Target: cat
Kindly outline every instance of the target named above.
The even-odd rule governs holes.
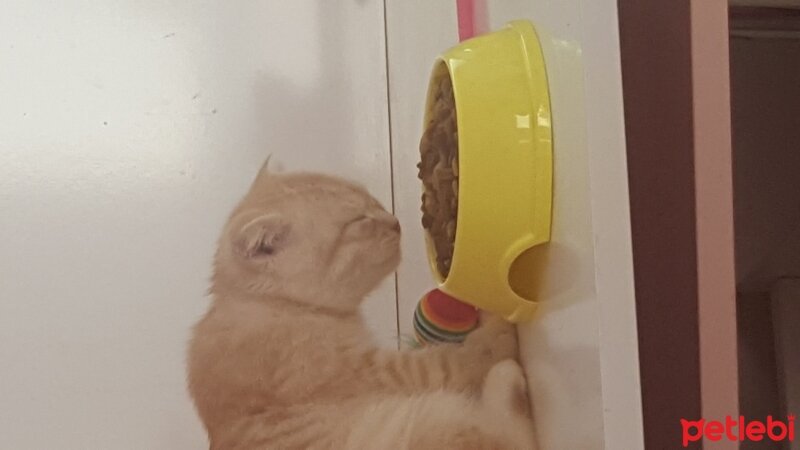
[[[362,186],[332,176],[309,173],[273,173],[264,166],[226,224],[218,243],[210,291],[212,302],[207,313],[194,328],[188,354],[188,381],[190,394],[207,431],[211,450],[369,449],[503,449],[526,450],[535,448],[523,371],[516,361],[517,347],[515,328],[502,320],[487,315],[462,345],[446,344],[405,351],[380,348],[373,343],[358,308],[363,298],[396,269],[400,260],[400,225]]]

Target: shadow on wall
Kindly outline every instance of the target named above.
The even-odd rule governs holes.
[[[247,174],[249,169],[235,166],[242,163],[256,170],[268,154],[272,154],[289,169],[328,171],[342,166],[342,157],[353,153],[347,146],[358,140],[357,127],[368,127],[373,124],[354,124],[354,99],[359,97],[358,75],[350,72],[354,64],[366,66],[343,50],[353,46],[352,42],[358,30],[341,30],[348,13],[339,3],[298,0],[289,7],[268,2],[254,2],[231,8],[220,2],[218,6],[216,28],[208,44],[218,49],[210,54],[219,55],[221,59],[207,62],[214,83],[241,77],[240,86],[218,86],[218,90],[247,102],[237,111],[228,111],[219,124],[238,131],[236,142],[211,144],[217,146],[212,157],[221,169],[219,173]],[[231,144],[239,155],[246,152],[247,158],[233,158],[223,150]],[[377,94],[365,87],[363,97],[373,97]],[[264,17],[275,18],[265,23]],[[369,40],[375,36],[361,36]],[[233,89],[247,89],[233,93]],[[355,172],[339,175],[352,176]],[[346,163],[352,166],[356,161]],[[376,121],[386,118],[376,117]]]
[[[260,73],[253,88],[255,110],[254,115],[259,123],[255,134],[261,145],[282,158],[291,159],[293,167],[324,171],[337,166],[343,155],[338,152],[355,140],[353,117],[347,114],[331,115],[328,108],[320,108],[320,105],[335,105],[338,111],[349,111],[353,109],[351,92],[342,92],[342,87],[352,88],[352,80],[347,70],[350,65],[343,62],[344,53],[340,50],[347,47],[346,36],[336,25],[344,22],[340,20],[342,7],[336,2],[316,2],[309,2],[309,9],[313,9],[318,31],[317,40],[318,73],[313,84],[304,86],[286,77],[281,77],[276,73]],[[314,161],[296,160],[289,156],[298,149],[316,149]],[[364,96],[374,96],[375,92],[364,92]],[[281,144],[275,149],[276,142]]]

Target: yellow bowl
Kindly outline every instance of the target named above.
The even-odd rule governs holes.
[[[509,279],[520,279],[520,275],[511,276],[512,269],[525,277],[529,257],[514,263],[525,251],[550,240],[552,197],[552,139],[550,102],[543,55],[537,35],[532,25],[526,21],[514,21],[501,30],[465,41],[444,53],[436,62],[430,81],[426,106],[425,123],[429,121],[438,80],[450,75],[455,99],[459,146],[459,181],[457,226],[451,268],[446,279],[437,270],[435,250],[429,235],[427,245],[431,267],[440,284],[440,289],[454,297],[517,323],[532,319],[536,308],[535,299],[524,296],[529,289],[517,286]]]

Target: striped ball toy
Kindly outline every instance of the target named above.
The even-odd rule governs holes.
[[[414,314],[413,325],[417,343],[422,346],[439,343],[461,343],[465,338],[478,324],[479,314],[477,309],[450,296],[438,289],[434,289],[426,294],[419,302]]]

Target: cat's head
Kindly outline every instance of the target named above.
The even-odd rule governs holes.
[[[400,259],[400,228],[397,219],[361,186],[348,181],[327,175],[308,173],[274,174],[265,167],[253,182],[250,190],[229,219],[220,241],[215,263],[215,288],[234,289],[257,296],[279,298],[348,313],[356,309],[365,295],[377,287],[382,280],[396,269]]]

